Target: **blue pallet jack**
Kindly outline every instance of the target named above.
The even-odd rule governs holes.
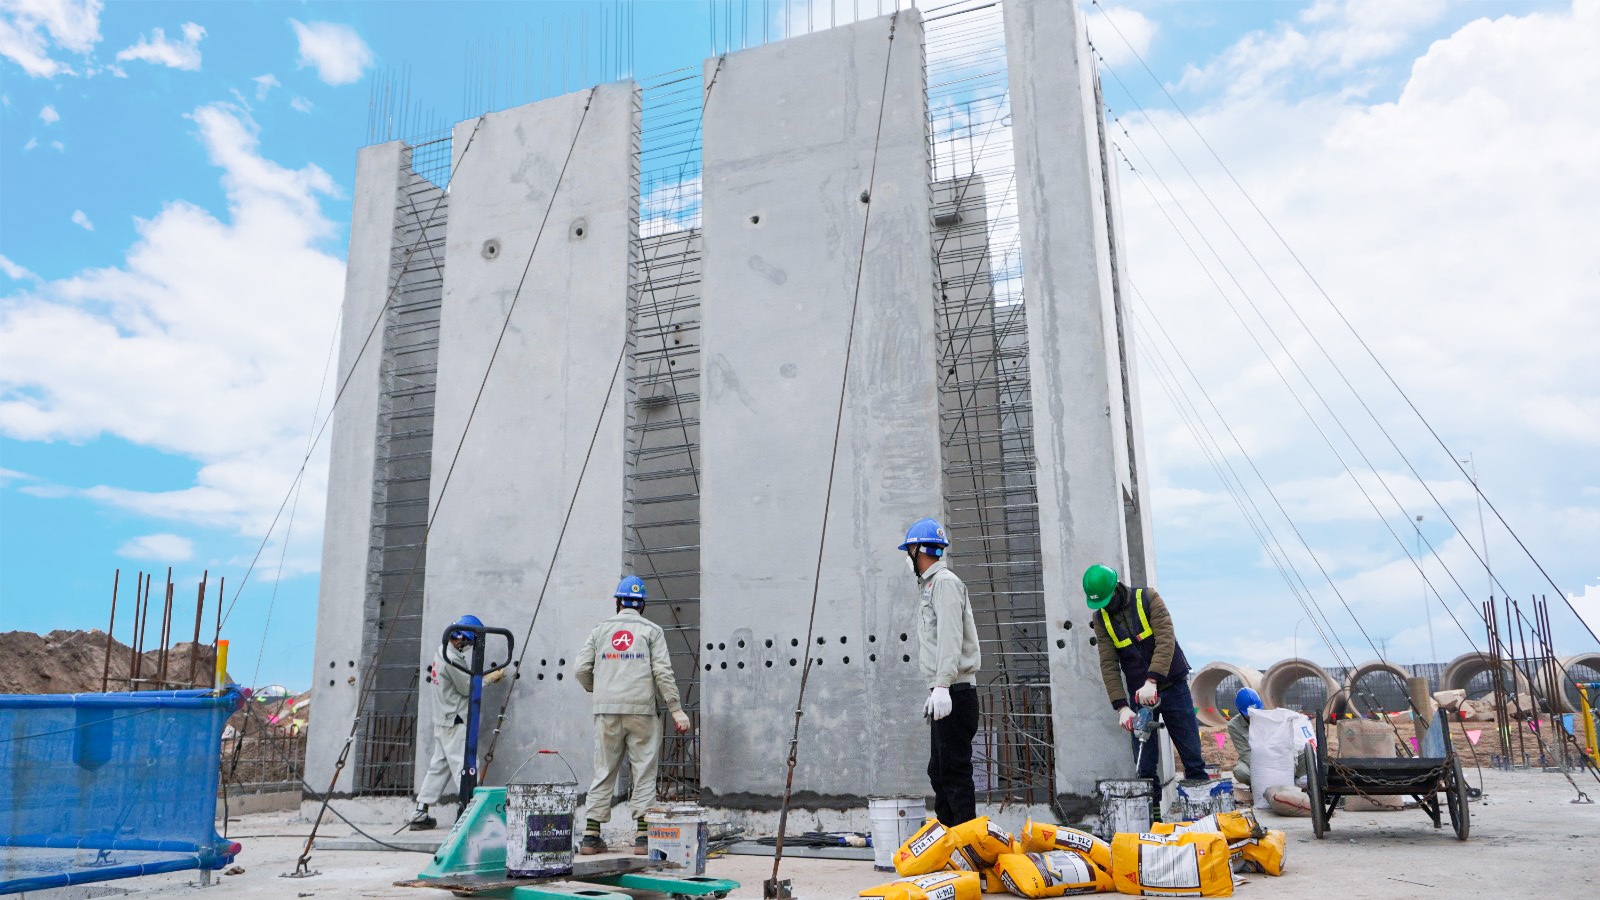
[[[699,897],[723,898],[741,886],[737,881],[696,876],[678,876],[659,871],[665,864],[640,857],[627,857],[577,861],[571,874],[551,878],[509,879],[506,868],[505,787],[476,787],[469,804],[427,866],[414,880],[396,882],[396,886],[433,888],[451,891],[454,895],[511,900],[636,900],[636,896],[606,888],[653,892],[678,900]]]

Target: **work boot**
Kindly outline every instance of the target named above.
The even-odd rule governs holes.
[[[580,842],[579,849],[580,855],[595,855],[608,852],[608,848],[599,834],[585,834]]]
[[[407,826],[410,831],[425,831],[437,828],[437,822],[429,813],[427,807],[419,806]]]
[[[644,832],[640,832],[636,836],[633,846],[633,853],[637,856],[643,856],[648,855],[648,835]]]

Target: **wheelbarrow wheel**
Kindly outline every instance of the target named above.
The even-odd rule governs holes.
[[[1470,832],[1470,813],[1468,789],[1461,770],[1459,758],[1452,756],[1447,769],[1446,798],[1449,816],[1453,830],[1459,840],[1467,840]]]
[[[1321,773],[1318,765],[1317,752],[1312,746],[1307,745],[1302,752],[1306,755],[1307,790],[1314,837],[1322,840],[1327,829],[1326,811],[1323,794],[1323,786],[1320,779]]]

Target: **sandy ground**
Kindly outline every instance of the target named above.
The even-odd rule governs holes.
[[[1288,832],[1287,871],[1279,878],[1250,875],[1235,896],[1316,900],[1348,898],[1596,898],[1593,849],[1600,830],[1600,805],[1572,805],[1573,791],[1559,773],[1484,771],[1485,799],[1472,805],[1472,838],[1463,844],[1447,828],[1436,832],[1422,812],[1336,813],[1328,839],[1315,841],[1308,819],[1285,819],[1261,812],[1262,823]],[[218,877],[219,886],[203,889],[193,886],[194,873],[150,877],[115,883],[116,895],[136,897],[321,898],[446,898],[450,895],[430,890],[393,887],[392,882],[414,876],[429,860],[425,853],[315,850],[311,865],[322,874],[296,881],[279,877],[292,869],[309,825],[296,813],[262,813],[237,820],[232,836],[243,844],[242,874]],[[852,897],[860,890],[888,879],[865,862],[785,859],[781,877],[792,879],[796,896],[808,900]],[[707,874],[740,881],[744,886],[733,897],[760,898],[762,880],[771,874],[771,858],[737,856],[711,860]],[[1582,774],[1579,784],[1592,796],[1600,797],[1594,777]],[[331,837],[350,834],[343,825],[322,830]],[[1469,769],[1469,782],[1477,784],[1477,774]],[[63,895],[29,894],[35,898]]]

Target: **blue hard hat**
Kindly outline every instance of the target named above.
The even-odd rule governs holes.
[[[1248,717],[1250,710],[1264,707],[1263,701],[1256,690],[1248,687],[1243,687],[1236,693],[1234,705],[1238,714]]]
[[[897,548],[904,552],[914,545],[928,545],[940,547],[947,547],[949,543],[945,529],[937,520],[930,518],[924,518],[912,524],[908,530],[904,542]]]
[[[641,603],[647,599],[648,594],[643,579],[631,575],[624,578],[617,586],[614,597],[620,600]]]
[[[483,624],[479,618],[470,614],[464,615],[453,624],[460,626],[464,625],[482,628]],[[475,634],[470,631],[460,630],[451,632],[451,638],[464,639],[470,641],[475,638]]]

